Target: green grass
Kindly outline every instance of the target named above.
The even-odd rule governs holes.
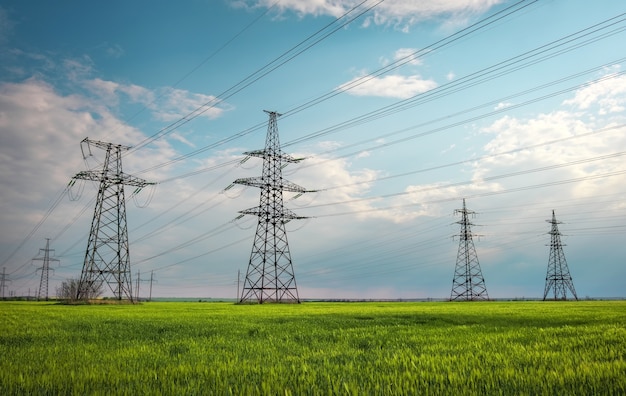
[[[140,305],[65,306],[45,303],[0,302],[0,394],[146,394],[329,395],[502,394],[507,395],[626,394],[626,301],[585,302],[361,303],[307,303],[299,305],[235,305],[228,303],[148,303]]]

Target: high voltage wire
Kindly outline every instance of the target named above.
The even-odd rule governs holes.
[[[339,158],[345,158],[366,151],[387,147],[443,131],[499,114],[547,99],[567,93],[577,89],[585,87],[589,85],[606,81],[626,74],[626,70],[621,72],[616,73],[588,82],[557,91],[538,97],[529,100],[524,102],[509,106],[456,122],[424,132],[406,137],[393,141],[387,142],[338,157]],[[447,118],[449,117],[443,117],[433,121],[429,121],[386,134],[382,136],[378,136],[377,140],[381,138],[412,130]],[[454,114],[457,115],[462,114],[485,106],[485,104],[468,110],[464,110]],[[525,91],[519,95],[529,92]]]
[[[178,80],[174,85],[175,88],[178,85],[226,47],[245,32],[247,30],[270,11],[277,4],[279,0],[277,0],[274,4],[248,24],[234,36],[219,48],[206,58],[198,65]],[[34,234],[49,217],[59,204],[68,191],[68,186],[62,190],[42,218],[31,231],[3,262],[3,265],[13,258],[16,253],[27,243]],[[55,238],[59,237],[76,221],[76,217],[75,220],[62,230]],[[132,119],[145,110],[148,107],[146,106],[130,118]],[[14,271],[15,272],[23,267],[23,265]],[[7,274],[11,275],[12,273]]]
[[[438,235],[427,240],[420,240],[408,246],[397,247],[389,244],[397,241],[392,237],[384,244],[388,246],[383,252],[379,252],[377,246],[369,246],[370,239],[364,240],[326,252],[325,255],[336,257],[353,257],[354,252],[361,253],[366,257],[366,261],[352,259],[350,263],[328,267],[317,268],[313,270],[305,270],[310,263],[316,261],[309,256],[299,262],[299,275],[304,284],[314,279],[320,280],[330,277],[334,280],[351,280],[356,277],[362,278],[380,275],[385,275],[410,269],[417,269],[436,266],[453,261],[452,258],[433,260],[444,253],[439,251],[432,252],[433,248],[440,248],[448,242]],[[496,246],[501,250],[509,246],[515,244],[516,247],[536,245],[537,239],[544,236],[533,232],[525,232],[529,236],[517,239],[508,243],[500,243]],[[413,238],[422,233],[432,234],[436,226],[412,233],[408,238]],[[374,247],[377,253],[374,255],[364,252],[361,245],[367,246],[370,251]],[[626,226],[607,226],[606,229],[620,229]],[[398,260],[403,257],[411,258],[411,262],[405,265],[406,259]],[[370,238],[374,242],[380,242],[379,237]],[[385,262],[384,268],[380,269],[380,262]],[[541,224],[542,220],[531,224]],[[513,235],[521,235],[517,230]],[[422,253],[426,250],[431,251],[427,254]],[[601,231],[604,227],[596,227]],[[378,270],[370,271],[371,267]],[[438,228],[444,228],[439,224]],[[357,275],[353,274],[358,271]]]
[[[438,190],[465,185],[478,184],[474,179],[467,181],[452,183],[413,190],[368,197],[339,202],[311,205],[302,208],[307,209],[329,206],[333,206],[341,204],[361,202],[380,199],[381,198],[388,198],[421,193],[428,191]],[[561,168],[591,162],[614,158],[626,155],[626,151],[591,158],[583,159],[561,164],[557,164],[526,170],[511,172],[506,174],[482,178],[480,181],[482,183],[512,177],[549,170]]]
[[[445,119],[491,105],[549,87],[602,69],[610,65],[623,62],[626,58],[621,58],[614,61],[566,77],[519,92],[518,93],[494,100],[481,105],[472,107],[456,113],[452,115],[447,115],[436,120],[427,122],[419,125],[375,137],[359,143],[355,143],[346,147],[351,147],[371,141],[397,134],[419,126],[423,126]],[[376,110],[350,120],[298,138],[284,144],[285,147],[330,134],[341,130],[372,121],[387,115],[389,113],[382,113]],[[418,94],[414,98],[425,99],[418,103],[414,101],[413,105],[423,104],[434,99],[429,97],[437,90],[436,88],[423,94]],[[383,108],[386,109],[392,108],[395,112],[396,108],[394,104]],[[438,99],[448,94],[443,94],[434,98]],[[343,148],[329,150],[328,152],[336,151]],[[573,88],[575,89],[586,84],[585,83]],[[558,91],[555,95],[566,92]],[[397,103],[405,103],[405,100]],[[499,111],[506,111],[506,108]]]
[[[626,152],[620,152],[607,155],[573,161],[563,164],[557,164],[529,170],[514,172],[508,174],[484,178],[484,182],[490,181],[532,173],[585,163],[619,157],[624,155]],[[474,181],[466,181],[406,192],[395,193],[340,202],[305,206],[304,209],[358,202],[376,199],[393,197],[418,193],[426,191],[443,189],[463,185],[467,185],[475,183]],[[478,161],[525,150],[531,148],[535,148],[568,140],[575,138],[588,136],[594,134],[624,127],[624,124],[579,135],[554,140],[535,145],[520,148],[504,152],[454,163],[459,164]],[[227,230],[216,231],[228,224],[227,223],[192,240],[176,246],[173,250],[178,250],[210,237],[218,235]],[[166,231],[168,227],[162,227],[139,238],[136,242],[144,240],[155,235]],[[424,171],[420,170],[387,177],[380,179],[386,179]],[[160,257],[172,251],[168,250],[150,258]],[[185,216],[183,214],[167,224],[168,225]],[[205,209],[205,211],[214,207],[215,205]]]
[[[388,115],[411,108],[448,95],[495,78],[493,76],[477,82],[473,80],[484,77],[497,70],[501,70],[503,64],[512,65],[527,59],[533,51],[535,56],[546,51],[546,46],[562,41],[582,32],[588,32],[584,35],[592,34],[587,31],[602,24],[597,24],[591,27],[584,29],[548,44],[539,47],[533,50],[499,63],[495,65],[461,78],[454,82],[445,84],[439,87],[413,97],[365,114],[341,123],[293,140],[282,145],[284,147],[297,144],[351,127],[375,120]],[[624,62],[626,58],[621,58],[608,63],[544,84],[504,97],[455,113],[454,116],[469,112],[539,90],[604,69],[610,65]],[[176,158],[161,165],[157,165],[139,172],[142,173],[168,165],[218,146],[239,136],[238,134],[192,152]],[[408,128],[378,136],[346,146],[324,152],[329,153],[373,141],[445,119],[451,118],[451,114],[436,120],[433,120]],[[219,164],[204,170],[199,170],[176,177],[168,178],[164,182],[195,175],[231,164],[232,162],[223,165]],[[502,72],[496,77],[516,71],[523,67],[540,62],[536,60],[531,63],[518,67],[512,71]],[[615,23],[616,16],[603,22],[611,21],[611,25],[625,21],[624,17]],[[489,114],[493,115],[513,109],[509,107],[508,109],[502,109]],[[554,96],[567,92],[567,89],[554,93]],[[248,133],[259,126],[255,126],[241,133]],[[585,84],[581,84],[568,90],[577,89]],[[300,169],[315,165],[311,165],[301,165]],[[463,86],[468,81],[473,84]],[[619,28],[620,33],[626,28]],[[558,45],[563,45],[571,40]],[[455,88],[454,92],[449,90]],[[601,78],[595,81],[602,81]],[[539,48],[543,51],[538,52]]]
[[[484,116],[475,117],[471,119],[442,128],[438,128],[434,131],[437,131],[449,128],[453,126],[457,126],[469,122],[474,121],[477,119],[485,117],[487,115],[482,115]],[[464,163],[471,162],[486,158],[490,158],[501,154],[491,155],[482,157],[477,159],[476,158],[442,166],[443,167],[455,165],[460,163]],[[390,142],[377,146],[380,147],[387,147],[394,144],[405,141],[418,136],[423,136],[423,134],[419,134],[419,135],[406,138],[394,142]],[[564,90],[562,90],[552,94],[543,96],[542,98],[551,97],[557,94],[575,89],[583,85],[588,85],[591,83],[586,83]],[[608,76],[606,76],[594,81],[597,82],[603,81],[609,78],[613,78],[626,72],[622,72]],[[240,160],[234,160],[225,164],[214,167],[216,168],[240,162]],[[516,105],[518,107],[529,103],[533,103],[540,99],[535,99]],[[558,139],[557,141],[561,141],[583,136],[587,135],[585,134],[581,135],[578,135],[562,139]],[[490,115],[492,114],[510,110],[510,107],[508,108],[489,113]],[[618,127],[623,127],[623,125],[609,128],[600,131],[612,130]],[[409,172],[408,174],[412,174],[427,171],[425,170],[418,170],[420,171]],[[388,178],[403,176],[407,175],[407,172],[404,174],[395,176],[387,177]],[[527,148],[520,148],[507,153],[513,152],[526,149]],[[442,167],[437,167],[435,168],[427,169],[430,170],[437,169]],[[342,186],[334,186],[330,188],[338,188]],[[20,245],[13,254],[18,251],[21,246]],[[544,144],[537,145],[531,146],[533,148]],[[46,218],[47,216],[41,221],[41,225]],[[36,229],[30,234],[33,235]],[[435,133],[431,131],[427,133]],[[374,148],[370,148],[367,150],[371,150]],[[57,200],[57,205],[60,200]],[[597,133],[597,131],[591,133]],[[547,143],[552,143],[551,141]],[[314,205],[310,207],[315,207]],[[53,212],[51,210],[49,213]],[[76,221],[76,218],[73,220]]]
[[[299,270],[300,277],[305,283],[314,279],[323,279],[330,276],[334,280],[342,280],[389,274],[406,270],[440,266],[442,264],[451,262],[451,258],[436,258],[442,256],[446,252],[441,250],[433,251],[446,245],[445,239],[438,235],[432,238],[407,245],[395,246],[390,246],[382,252],[377,249],[375,255],[362,251],[355,243],[341,249],[350,251],[343,256],[352,257],[354,253],[365,255],[365,260],[355,259],[351,263],[326,267],[319,267],[313,270]],[[495,247],[501,250],[513,245],[517,247],[531,246],[536,245],[536,241],[546,233],[527,232],[523,233],[516,232],[509,234],[518,236],[524,234],[529,235],[507,243],[497,243]],[[615,233],[614,229],[626,228],[626,226],[620,225],[618,226],[594,227],[595,230]],[[306,268],[311,261],[306,259],[300,261],[299,268]],[[410,263],[404,264],[407,258],[411,259]],[[384,268],[380,266],[381,261],[385,263]],[[371,272],[371,268],[379,269]],[[540,222],[533,222],[533,224],[540,224]],[[575,235],[587,235],[581,233]],[[431,252],[425,254],[425,250]],[[490,237],[486,239],[493,241]],[[501,236],[502,232],[496,235]],[[490,246],[495,246],[491,242]]]
[[[517,188],[486,193],[474,194],[465,197],[469,198],[474,198],[532,189],[577,182],[625,174],[625,170],[599,175],[595,175],[572,179],[534,185]],[[459,200],[459,197],[451,198],[436,200],[425,202],[394,206],[390,207],[361,210],[345,213],[340,213],[315,216],[318,217],[327,217],[351,214],[355,214],[407,207],[435,203],[439,203]],[[147,259],[138,262],[142,262],[156,258],[191,245],[192,244],[209,237],[216,236],[224,232],[221,228],[229,223],[217,227],[199,237],[194,238],[194,240],[183,243]],[[181,262],[166,266],[169,267],[193,260],[194,258],[186,259]],[[576,163],[583,163],[588,161],[573,161]],[[524,172],[515,172],[514,175],[516,176]],[[229,245],[229,246],[245,240],[244,239]],[[610,158],[618,154],[606,156]],[[531,171],[538,171],[546,169],[537,169]],[[626,152],[618,153],[623,156]],[[450,186],[441,186],[442,189]],[[506,177],[503,175],[496,178]],[[549,169],[554,167],[543,167]],[[196,257],[198,257],[206,255],[207,253]],[[210,251],[213,252],[221,248]],[[597,158],[592,160],[598,160]]]
[[[342,123],[288,142],[282,145],[285,147],[318,137],[382,117],[426,102],[426,99],[430,100],[437,99],[454,92],[458,92],[458,86],[501,69],[506,66],[514,65],[533,56],[537,56],[547,51],[546,47],[553,46],[549,49],[557,48],[572,41],[574,36],[584,33],[582,36],[575,38],[579,39],[586,36],[624,21],[623,18],[617,21],[614,20],[625,15],[620,13],[620,15],[609,19],[549,43],[480,71],[473,73],[454,82],[448,83],[433,90],[427,92],[382,108]],[[457,86],[457,90],[448,92],[436,97],[433,96],[440,91],[444,90],[449,90]],[[620,28],[612,33],[615,34],[624,30],[624,28]],[[321,103],[311,101],[310,106],[306,106],[307,109],[314,104]],[[522,67],[537,63],[539,61],[534,61]],[[482,82],[492,79],[493,77],[479,81]],[[512,72],[510,71],[505,73],[501,72],[498,76]],[[469,86],[474,86],[478,82],[474,82]],[[196,150],[193,155],[202,151]],[[513,71],[520,70],[520,66]],[[291,110],[285,113],[286,117]],[[215,145],[211,145],[210,149],[215,147]],[[245,131],[251,131],[254,127]],[[185,156],[181,156],[180,159],[184,159]],[[563,54],[564,50],[557,55]],[[549,59],[545,57],[541,60]],[[424,100],[419,102],[416,100]]]
[[[38,225],[34,231],[33,229],[33,231],[29,237],[30,238],[34,232],[36,232],[40,225]],[[238,161],[239,160],[235,161],[234,161],[228,164],[222,165],[224,166],[232,164]],[[173,178],[163,181],[171,181],[176,179],[177,178]],[[8,260],[13,257],[13,255],[16,253],[14,252],[7,260]],[[50,212],[59,204],[57,203],[56,203]],[[186,174],[188,175],[182,175],[185,176],[192,176],[192,174]],[[43,220],[42,223],[47,219],[47,215]],[[195,171],[198,173],[193,173],[193,174],[197,174],[201,172]],[[65,228],[61,233],[65,232]],[[23,244],[19,246],[23,246]],[[15,250],[19,250],[19,248]],[[218,168],[218,166],[215,167]],[[63,191],[63,193],[62,196],[64,193]],[[26,242],[25,240],[24,243]],[[221,167],[220,165],[219,167]],[[334,188],[336,188],[335,186]],[[48,215],[49,217],[49,214]]]
[[[432,167],[409,171],[394,175],[384,176],[369,180],[327,187],[318,189],[320,191],[326,191],[358,185],[381,181],[423,173],[430,171],[443,169],[449,167],[473,163],[502,156],[516,153],[553,144],[585,137],[626,127],[626,124],[622,124],[596,130],[586,133],[575,135],[527,146],[517,148],[501,152],[476,157]]]
[[[216,50],[204,59],[197,65],[174,83],[170,88],[175,88],[181,84],[186,79],[219,53],[234,41],[264,16],[276,5],[277,2],[255,18],[241,30]],[[148,104],[144,106],[129,118],[124,121],[128,122],[131,121],[148,109],[152,105],[165,96],[171,89],[167,89],[160,94]],[[149,140],[149,138],[139,143],[140,144]]]
[[[197,150],[193,153],[194,155],[201,152],[205,151],[218,145],[221,144],[225,143],[232,140],[237,137],[242,136],[239,134],[235,134],[237,135],[232,136],[229,138],[223,139],[219,142],[218,143],[199,150]],[[168,165],[178,161],[179,160],[184,158],[188,158],[188,154],[177,158],[159,166],[157,166],[138,172],[142,173]],[[200,173],[207,170],[199,170],[201,171],[197,171],[186,174],[178,177],[179,178],[192,176]],[[214,169],[229,165],[235,162],[236,161],[231,161],[230,163],[220,164],[217,165],[211,168],[211,170]],[[243,132],[246,134],[250,132],[252,130],[256,128],[254,127]],[[322,29],[315,34],[322,31],[327,28],[326,27],[330,26],[335,22],[333,22]],[[175,180],[178,178],[171,178],[164,180],[164,182],[169,181]],[[357,8],[355,7],[347,13],[343,15],[345,16]],[[308,39],[302,42],[295,47],[296,48],[300,45],[308,40]],[[140,148],[141,144],[139,146],[135,146],[134,150]],[[367,9],[366,11],[368,11],[375,6],[375,5]],[[490,16],[492,17],[487,18],[482,21],[488,20],[494,16]],[[470,28],[467,28],[460,31],[463,32]],[[382,72],[380,69],[378,72],[377,70],[378,75]],[[513,7],[508,7],[507,10],[511,9]],[[523,3],[523,1],[518,3],[515,5]],[[364,2],[359,4],[359,6],[363,4]],[[401,60],[400,60],[395,63],[397,63],[403,60]],[[357,16],[357,17],[361,15],[362,15],[362,13]],[[381,2],[377,3],[375,4],[377,5]],[[494,15],[497,15],[501,13],[498,13]],[[286,52],[288,53],[292,50],[288,51]],[[415,54],[411,55],[415,57]],[[475,24],[474,26],[478,25],[479,24]],[[339,18],[340,20],[343,16]],[[15,250],[19,250],[19,248]],[[465,36],[466,34],[462,35]],[[324,38],[327,37],[326,35]],[[407,61],[405,58],[404,60]],[[498,18],[499,19],[502,17]],[[309,48],[311,47],[306,47]]]
[[[163,164],[157,165],[139,172],[142,173],[175,163],[206,151],[232,141],[249,134],[263,127],[266,123],[260,123],[230,136],[219,141],[206,146],[184,155],[182,155]],[[522,0],[507,8],[485,18],[467,28],[461,30],[417,52],[425,52],[430,50],[433,46],[442,44],[441,43],[463,32],[465,32],[462,36],[468,35],[467,30],[473,28],[472,33],[489,25],[491,19],[497,17],[498,20],[503,17],[499,15],[506,11],[510,11],[505,15],[507,16],[522,9],[528,5],[518,9],[514,9],[527,2],[527,0]],[[283,113],[283,118],[309,108],[326,100],[340,92],[336,89],[329,93],[325,94],[318,98],[308,102],[295,108]],[[345,14],[318,31],[315,34],[304,40],[294,48],[296,48],[310,39],[322,31],[331,26],[337,21],[344,17],[362,4],[367,1],[364,1]],[[341,28],[345,26],[363,14],[382,2],[381,0],[379,2],[359,14],[355,17],[344,23],[338,28],[331,32],[334,33]],[[376,71],[366,76],[362,77],[362,79],[372,76],[376,73],[376,76],[383,74],[392,70],[391,68],[388,69],[384,68]],[[406,63],[413,59],[416,54],[412,54],[393,62],[396,64],[403,61]],[[342,89],[341,92],[347,91],[349,89]],[[285,53],[286,54],[293,50],[293,48]],[[135,149],[141,148],[136,145]],[[537,1],[537,0],[531,2],[531,4]],[[274,59],[270,64],[276,61]],[[176,122],[182,122],[182,119]],[[193,111],[196,112],[199,108]],[[324,36],[323,39],[327,37],[328,36]],[[317,44],[319,40],[314,43]],[[189,120],[183,122],[188,122]]]
[[[346,85],[334,89],[328,93],[307,102],[285,112],[284,116],[292,115],[300,112],[346,91],[366,83],[373,79],[396,69],[414,60],[419,56],[424,56],[453,43],[506,17],[520,11],[530,5],[536,2],[536,0],[517,8],[526,1],[523,0],[471,25],[452,34],[428,46],[413,52],[389,64],[355,80]],[[294,141],[284,144],[285,147],[298,142]]]
[[[59,204],[65,195],[67,191],[67,187],[65,187],[56,197],[53,201],[50,207],[35,226],[20,243],[16,247],[3,262],[2,266],[4,267],[8,261],[12,259],[19,250],[24,246],[43,224],[49,217]],[[25,265],[22,265],[12,272],[6,274],[9,276],[21,269]]]
[[[356,16],[348,16],[370,0],[365,0],[353,7],[342,15],[297,44],[270,62],[255,71],[233,86],[219,94],[213,99],[196,108],[191,112],[163,128],[148,138],[133,147],[131,151],[135,151],[172,132],[188,122],[196,118],[215,106],[219,103],[231,97],[262,78],[285,64],[355,20],[384,1],[380,0],[373,5],[357,12]],[[314,38],[342,20],[338,27],[334,28],[331,32],[317,39]],[[230,137],[232,138],[238,138],[258,129],[254,127]],[[303,50],[298,50],[308,42],[315,39],[314,43],[307,45]],[[225,142],[233,140],[229,138]],[[291,54],[297,50],[295,54]]]
[[[216,56],[244,33],[266,15],[275,7],[279,0],[276,0],[273,4],[247,24],[242,29],[213,52],[192,69],[176,81],[171,87],[175,88],[191,75],[198,70],[210,60]],[[147,109],[151,105],[164,96],[166,93],[164,92],[155,99],[148,105],[145,106],[127,120],[130,121]],[[146,142],[149,138],[141,142]]]
[[[370,151],[376,149],[390,146],[394,144],[402,143],[408,140],[421,137],[455,127],[464,124],[505,112],[572,91],[592,84],[601,82],[624,75],[626,71],[622,71],[590,81],[573,86],[521,103],[497,110],[475,117],[461,121],[418,134],[394,141],[384,143],[323,161],[326,162],[355,155],[366,150]],[[551,82],[504,97],[448,115],[416,125],[374,137],[369,139],[331,150],[321,153],[324,154],[334,152],[384,138],[441,121],[456,116],[471,112],[478,109],[489,106],[558,84],[577,77],[604,69],[608,66],[617,63],[625,61],[626,58],[622,58]],[[242,160],[236,159],[227,162],[187,173],[166,179],[160,183],[168,182],[192,176],[234,164]],[[299,166],[298,169],[302,169],[318,165],[319,163]]]
[[[466,195],[427,201],[384,207],[372,208],[347,212],[341,212],[329,214],[319,214],[315,216],[316,218],[341,216],[384,211],[386,210],[410,207],[436,203],[441,203],[461,200],[463,198],[470,199],[523,191],[534,189],[554,186],[604,178],[626,174],[626,170],[622,170],[598,175],[593,175],[582,177],[569,179],[514,188],[483,193],[466,194]],[[315,206],[299,208],[302,210],[315,207]],[[448,186],[441,186],[444,188]]]
[[[314,256],[330,255],[336,257],[341,254],[342,257],[352,257],[352,250],[367,256],[368,264],[360,260],[354,260],[350,263],[339,266],[323,267],[312,270],[305,270],[309,263],[324,260],[312,258],[310,254],[300,261],[298,267],[301,268],[298,273],[302,280],[306,281],[332,276],[332,280],[343,279],[351,279],[352,275],[337,276],[341,274],[358,272],[359,276],[367,277],[375,275],[392,273],[411,268],[415,269],[425,267],[418,263],[428,261],[429,267],[443,263],[443,261],[435,262],[431,259],[425,260],[428,256],[423,253],[424,249],[419,248],[425,245],[430,251],[434,247],[439,247],[445,245],[444,237],[437,235],[426,240],[420,239],[408,246],[396,247],[393,243],[397,242],[394,234],[399,233],[405,234],[410,228],[408,239],[416,238],[419,234],[427,234],[432,235],[433,230],[445,228],[441,223],[441,217],[426,222],[436,221],[440,224],[415,231],[415,225],[411,224],[409,228],[397,228],[390,233],[367,239],[361,239],[357,242],[346,245],[320,253],[314,254]],[[534,245],[536,240],[547,233],[526,232],[527,237],[508,243],[500,243],[496,246],[502,249],[514,243],[516,247]],[[409,264],[399,266],[397,258],[409,256],[409,254],[418,258]],[[381,259],[371,260],[373,255],[364,253],[362,245],[370,249],[374,247]],[[386,270],[373,272],[367,270],[371,267],[381,268],[378,263],[384,260]],[[621,225],[617,226],[597,227],[598,230],[615,228],[619,229],[626,227]],[[382,254],[378,252],[378,244],[388,247]],[[526,224],[542,224],[544,221],[533,221]],[[430,253],[430,256],[443,254],[440,252]],[[545,216],[535,216],[535,218],[544,219]],[[491,227],[499,225],[500,223],[487,225]],[[494,241],[488,235],[486,241]],[[513,235],[521,235],[517,230]],[[524,244],[520,244],[521,241],[529,241]],[[393,254],[397,251],[403,251],[399,254]],[[503,234],[498,231],[498,236]],[[515,224],[521,224],[518,220]],[[446,259],[447,263],[452,259]],[[560,206],[563,201],[559,201]],[[601,204],[605,202],[597,202]]]

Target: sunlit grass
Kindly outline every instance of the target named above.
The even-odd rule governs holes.
[[[235,305],[227,303],[148,303],[141,305],[66,306],[42,303],[0,302],[0,394],[294,394],[394,394],[626,394],[626,301],[600,302],[579,302],[383,303],[307,303],[299,305]]]

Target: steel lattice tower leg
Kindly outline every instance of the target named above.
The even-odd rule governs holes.
[[[461,230],[459,235],[459,245],[455,270],[450,300],[472,301],[475,300],[487,300],[489,299],[473,240],[473,235],[471,231],[471,223],[468,218],[469,214],[474,216],[475,212],[467,210],[465,200],[463,198],[463,208],[455,210],[455,214],[461,213],[462,219],[456,223],[461,225]]]
[[[128,235],[127,227],[124,185],[134,186],[139,189],[151,184],[143,180],[123,173],[122,168],[122,151],[131,148],[124,146],[86,139],[82,142],[104,149],[106,153],[102,171],[88,171],[77,174],[73,179],[83,179],[100,182],[82,271],[78,289],[77,299],[91,299],[95,290],[99,290],[102,284],[106,283],[116,299],[120,300],[124,298],[133,301]]]
[[[304,218],[283,207],[283,191],[303,193],[308,191],[303,188],[282,178],[282,172],[283,164],[301,161],[281,152],[277,124],[278,113],[266,111],[269,115],[269,121],[265,149],[243,153],[247,155],[263,158],[262,177],[237,179],[234,183],[256,187],[260,188],[260,198],[258,207],[250,208],[239,213],[258,216],[258,222],[242,292],[239,302],[300,302],[288,242],[285,224],[291,220]]]
[[[552,288],[554,295],[554,300],[566,300],[568,288],[575,300],[578,300],[563,250],[563,245],[560,238],[561,234],[558,229],[558,224],[562,222],[557,221],[553,210],[551,220],[545,220],[551,224],[551,230],[549,233],[551,237],[549,258],[544,292],[543,301],[547,299]]]

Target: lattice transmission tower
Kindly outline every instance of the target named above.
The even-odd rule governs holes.
[[[49,246],[50,239],[46,237],[46,246],[44,249],[40,249],[39,256],[32,260],[42,261],[42,267],[38,268],[38,270],[41,270],[41,276],[39,288],[37,294],[37,300],[45,299],[47,302],[49,298],[48,292],[49,274],[50,270],[55,271],[50,268],[50,262],[59,262],[59,260],[50,256],[54,253],[54,249],[50,249]]]
[[[450,300],[468,301],[481,300],[489,300],[486,287],[473,241],[473,234],[471,231],[472,224],[469,219],[469,216],[475,216],[475,212],[467,209],[465,199],[463,199],[463,209],[455,209],[455,215],[461,213],[461,220],[456,223],[461,225],[461,230],[459,236],[459,245],[455,270]]]
[[[554,300],[567,300],[567,290],[569,290],[575,299],[578,300],[577,296],[565,257],[563,250],[564,245],[561,241],[558,224],[563,223],[556,220],[555,213],[553,209],[551,220],[545,220],[551,224],[551,229],[549,233],[551,237],[549,258],[545,286],[543,300],[545,301],[548,297],[550,290],[553,290],[553,296]]]
[[[282,175],[282,168],[289,163],[295,163],[300,161],[281,151],[277,123],[277,118],[281,115],[272,111],[264,111],[269,114],[269,119],[265,149],[243,153],[249,156],[263,158],[262,177],[257,177],[236,179],[234,183],[261,188],[259,206],[239,212],[259,217],[247,270],[239,302],[300,302],[287,238],[286,223],[292,220],[305,218],[296,214],[283,206],[283,191],[302,193],[311,191],[284,179]]]
[[[104,282],[118,300],[125,298],[133,302],[133,299],[128,236],[124,185],[136,187],[135,193],[145,186],[155,184],[127,174],[122,171],[122,152],[131,148],[117,144],[92,140],[85,138],[81,143],[82,150],[83,144],[87,145],[88,155],[83,149],[83,156],[91,155],[91,145],[107,152],[101,170],[93,170],[80,172],[72,178],[99,182],[99,187],[84,262],[76,298],[81,299],[87,299],[93,297],[94,290],[100,290]]]

